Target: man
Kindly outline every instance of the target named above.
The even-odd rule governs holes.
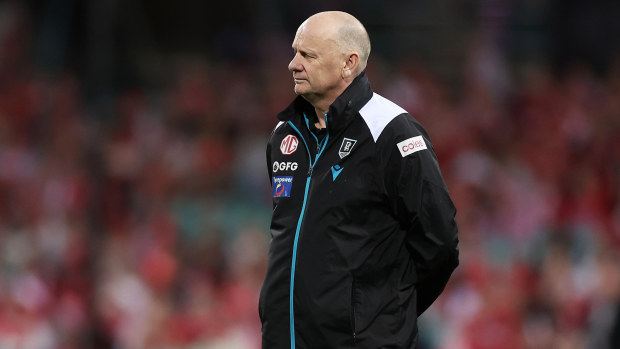
[[[403,109],[372,91],[364,71],[370,51],[370,42],[364,26],[351,15],[341,12],[323,12],[312,16],[300,25],[293,42],[294,57],[288,66],[293,75],[295,92],[298,96],[288,108],[278,115],[280,121],[271,135],[267,148],[267,158],[273,194],[273,212],[268,266],[259,302],[259,312],[262,323],[263,348],[319,349],[328,348],[414,348],[417,340],[417,317],[438,297],[458,263],[456,212],[446,188],[428,135],[419,123]]]

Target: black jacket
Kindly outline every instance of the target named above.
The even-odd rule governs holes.
[[[367,77],[362,72],[331,106],[326,116],[327,135],[321,140],[310,131],[313,107],[300,96],[278,116],[280,122],[271,135],[267,148],[267,159],[273,194],[273,212],[268,266],[259,302],[264,349],[293,348],[305,349],[342,348],[414,348],[417,338],[417,318],[440,294],[458,263],[456,212],[445,185],[429,137],[421,125],[403,109],[372,91]]]

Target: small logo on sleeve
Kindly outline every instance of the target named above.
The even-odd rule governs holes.
[[[339,155],[341,159],[349,155],[357,141],[357,140],[346,138],[344,138],[340,148],[339,151]]]
[[[293,135],[287,135],[282,141],[280,147],[281,152],[285,155],[289,155],[296,151],[298,144],[298,139]]]
[[[290,197],[291,190],[292,186],[293,176],[274,176],[272,186],[273,193],[273,197]]]
[[[422,136],[416,136],[411,138],[410,138],[401,142],[397,144],[397,148],[398,148],[402,156],[403,157],[407,156],[421,150],[427,149],[427,146]]]

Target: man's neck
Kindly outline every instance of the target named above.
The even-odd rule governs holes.
[[[327,113],[331,104],[342,94],[348,85],[343,86],[339,89],[335,89],[329,94],[321,96],[321,98],[316,98],[319,96],[313,96],[314,98],[303,97],[314,106],[315,112],[318,118],[319,122],[314,125],[318,128],[326,128],[325,116]]]
[[[325,117],[327,113],[327,110],[323,111],[322,109],[315,107],[315,112],[317,116],[318,121],[319,122],[315,123],[315,127],[321,129],[326,127],[326,124]]]

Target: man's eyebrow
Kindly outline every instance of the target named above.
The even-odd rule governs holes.
[[[299,52],[308,55],[317,56],[317,52],[316,51],[309,48],[296,48],[295,46],[291,46],[291,47],[293,50],[293,52]]]

